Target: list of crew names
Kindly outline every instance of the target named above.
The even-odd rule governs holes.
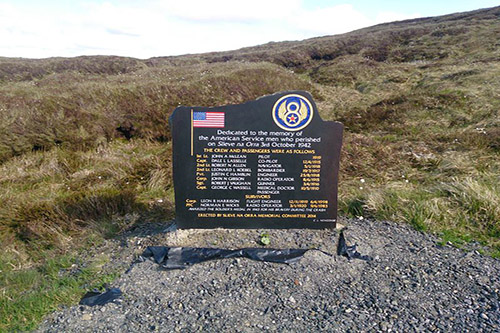
[[[197,212],[199,218],[208,217],[308,218],[316,218],[316,213],[325,213],[330,204],[327,198],[317,197],[321,190],[321,181],[323,157],[317,152],[316,146],[321,145],[321,137],[303,136],[302,132],[237,131],[214,129],[212,135],[199,135],[194,143],[198,150],[192,155],[195,160],[195,187],[200,198],[186,201],[186,206],[189,211]]]

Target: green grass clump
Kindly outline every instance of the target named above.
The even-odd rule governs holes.
[[[3,257],[0,261],[0,315],[0,331],[26,331],[34,329],[44,316],[55,310],[59,309],[61,305],[68,305],[76,303],[85,292],[94,288],[101,288],[114,279],[115,274],[96,275],[99,271],[97,262],[85,267],[78,266],[76,260],[68,256],[61,256],[56,258],[47,259],[43,265],[31,269],[17,270],[12,267],[12,262]]]

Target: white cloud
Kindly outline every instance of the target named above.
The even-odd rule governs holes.
[[[413,17],[396,13],[382,12],[373,21],[350,4],[306,10],[302,0],[256,0],[243,2],[232,0],[159,0],[155,1],[142,1],[74,3],[72,10],[59,8],[32,7],[22,6],[16,2],[8,3],[0,3],[0,56],[25,57],[75,56],[92,54],[119,55],[143,58],[159,56],[226,50],[255,45],[271,41],[290,40],[341,33],[389,20],[397,20]]]
[[[296,22],[300,30],[315,34],[328,35],[342,33],[350,31],[370,25],[372,22],[364,15],[360,12],[354,9],[353,5],[347,4],[317,9],[305,12]]]
[[[423,15],[417,13],[409,14],[404,14],[395,12],[385,11],[383,12],[379,12],[376,17],[376,23],[381,23],[388,22],[399,21],[416,18],[420,17]]]
[[[244,22],[257,22],[267,20],[280,20],[300,10],[301,4],[301,0],[276,0],[272,1],[266,0],[239,1],[233,0],[194,0],[188,1],[168,0],[160,1],[160,5],[168,11],[170,15],[187,20],[217,22],[233,22],[237,23]]]

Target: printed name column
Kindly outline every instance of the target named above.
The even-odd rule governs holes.
[[[196,185],[196,189],[199,190],[207,190],[207,182],[208,180],[207,173],[210,173],[210,165],[208,162],[208,155],[204,154],[196,154],[196,179],[195,177]]]

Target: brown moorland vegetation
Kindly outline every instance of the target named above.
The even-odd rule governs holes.
[[[213,106],[243,102],[274,92],[293,89],[309,90],[315,98],[323,119],[342,121],[346,126],[339,193],[341,214],[355,217],[371,217],[410,223],[417,229],[437,233],[443,240],[459,246],[474,241],[489,246],[491,255],[500,256],[500,116],[500,7],[470,12],[384,24],[341,35],[316,38],[297,42],[274,43],[232,51],[143,60],[120,57],[92,57],[33,59],[0,58],[0,241],[2,245],[0,264],[0,329],[28,329],[57,304],[74,301],[82,292],[80,285],[99,282],[97,270],[82,271],[79,277],[60,277],[58,272],[71,265],[75,252],[138,223],[173,218],[173,195],[171,168],[171,148],[168,117],[179,104]]]

